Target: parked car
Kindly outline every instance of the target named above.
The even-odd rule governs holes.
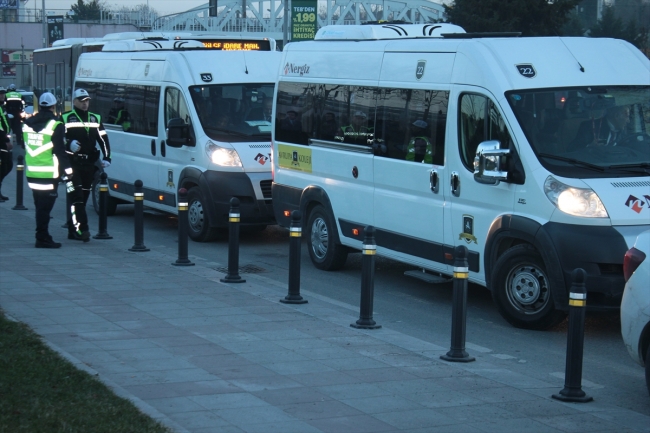
[[[18,90],[18,91],[22,96],[25,103],[25,107],[24,109],[26,114],[32,115],[34,111],[33,102],[34,97],[34,93],[29,91],[23,90]]]
[[[621,330],[623,339],[629,353],[633,359],[645,368],[646,383],[650,394],[650,253],[650,229],[639,235],[633,247],[628,250],[624,259],[624,274],[626,282],[620,310],[621,318]]]

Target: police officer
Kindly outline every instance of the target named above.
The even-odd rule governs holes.
[[[74,239],[86,242],[90,241],[90,236],[86,211],[86,204],[90,193],[97,168],[96,163],[101,155],[96,145],[99,144],[103,158],[101,165],[105,168],[110,166],[111,158],[109,140],[99,115],[88,111],[90,100],[87,90],[79,88],[73,92],[73,109],[61,115],[65,126],[66,150],[69,156],[73,170],[72,180],[74,187],[74,191],[69,197],[71,205],[71,214],[67,224],[68,230],[68,239]]]
[[[27,182],[33,193],[36,217],[36,248],[60,248],[61,244],[53,240],[48,229],[51,211],[57,198],[57,186],[60,174],[59,169],[64,168],[63,180],[69,193],[74,189],[71,181],[72,171],[68,157],[65,150],[65,129],[62,123],[56,119],[54,112],[57,102],[53,94],[46,92],[39,97],[39,112],[25,121],[22,127],[23,138],[26,144],[25,160]]]
[[[125,102],[124,98],[120,97],[114,98],[114,102],[113,106],[110,110],[108,116],[107,123],[111,124],[120,125],[122,126],[124,131],[129,131],[131,124],[131,120],[130,115],[125,108]]]
[[[433,162],[433,148],[429,139],[425,134],[425,130],[428,126],[427,122],[421,120],[417,120],[412,123],[412,137],[407,146],[406,160],[410,161],[419,162],[430,164]]]
[[[7,176],[13,167],[12,150],[12,145],[10,137],[11,129],[10,123],[4,108],[6,95],[7,91],[4,87],[0,87],[0,203],[8,200],[7,196],[2,195],[1,188],[3,179]]]
[[[16,138],[16,141],[20,147],[24,148],[24,143],[21,131],[21,125],[22,121],[25,116],[24,110],[25,104],[22,96],[23,95],[16,91],[15,83],[8,86],[8,91],[6,95],[6,110],[9,115],[11,128]]]

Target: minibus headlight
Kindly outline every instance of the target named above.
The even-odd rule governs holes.
[[[210,141],[206,145],[206,152],[211,161],[215,164],[220,166],[235,167],[241,167],[242,163],[240,157],[235,149],[221,147]]]
[[[544,186],[544,192],[551,202],[561,211],[570,215],[583,217],[604,218],[609,216],[602,202],[596,193],[591,189],[587,189],[572,187],[565,184],[550,176],[546,180]]]

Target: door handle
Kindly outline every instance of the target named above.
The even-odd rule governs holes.
[[[458,197],[460,194],[461,187],[460,182],[460,178],[458,172],[452,172],[451,175],[451,192],[454,196]]]
[[[163,140],[161,141],[160,150],[161,156],[164,157],[166,156],[166,151],[165,140]]]
[[[151,142],[151,153],[154,157],[156,154],[156,146],[155,139],[152,139]]]
[[[438,174],[436,170],[430,170],[430,188],[432,192],[437,194],[439,191],[439,183]]]

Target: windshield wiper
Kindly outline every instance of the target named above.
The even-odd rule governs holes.
[[[236,135],[241,136],[248,136],[248,134],[228,129],[222,129],[222,128],[206,126],[205,129],[208,130],[216,131],[228,134]]]
[[[545,158],[558,160],[571,163],[575,165],[579,165],[584,167],[593,169],[601,172],[606,171],[604,167],[593,164],[575,159],[544,153],[538,153],[538,155]]]
[[[608,169],[623,169],[632,172],[638,172],[649,173],[650,167],[650,163],[646,162],[640,163],[623,164],[611,165],[606,168]],[[634,169],[641,169],[640,171]]]

